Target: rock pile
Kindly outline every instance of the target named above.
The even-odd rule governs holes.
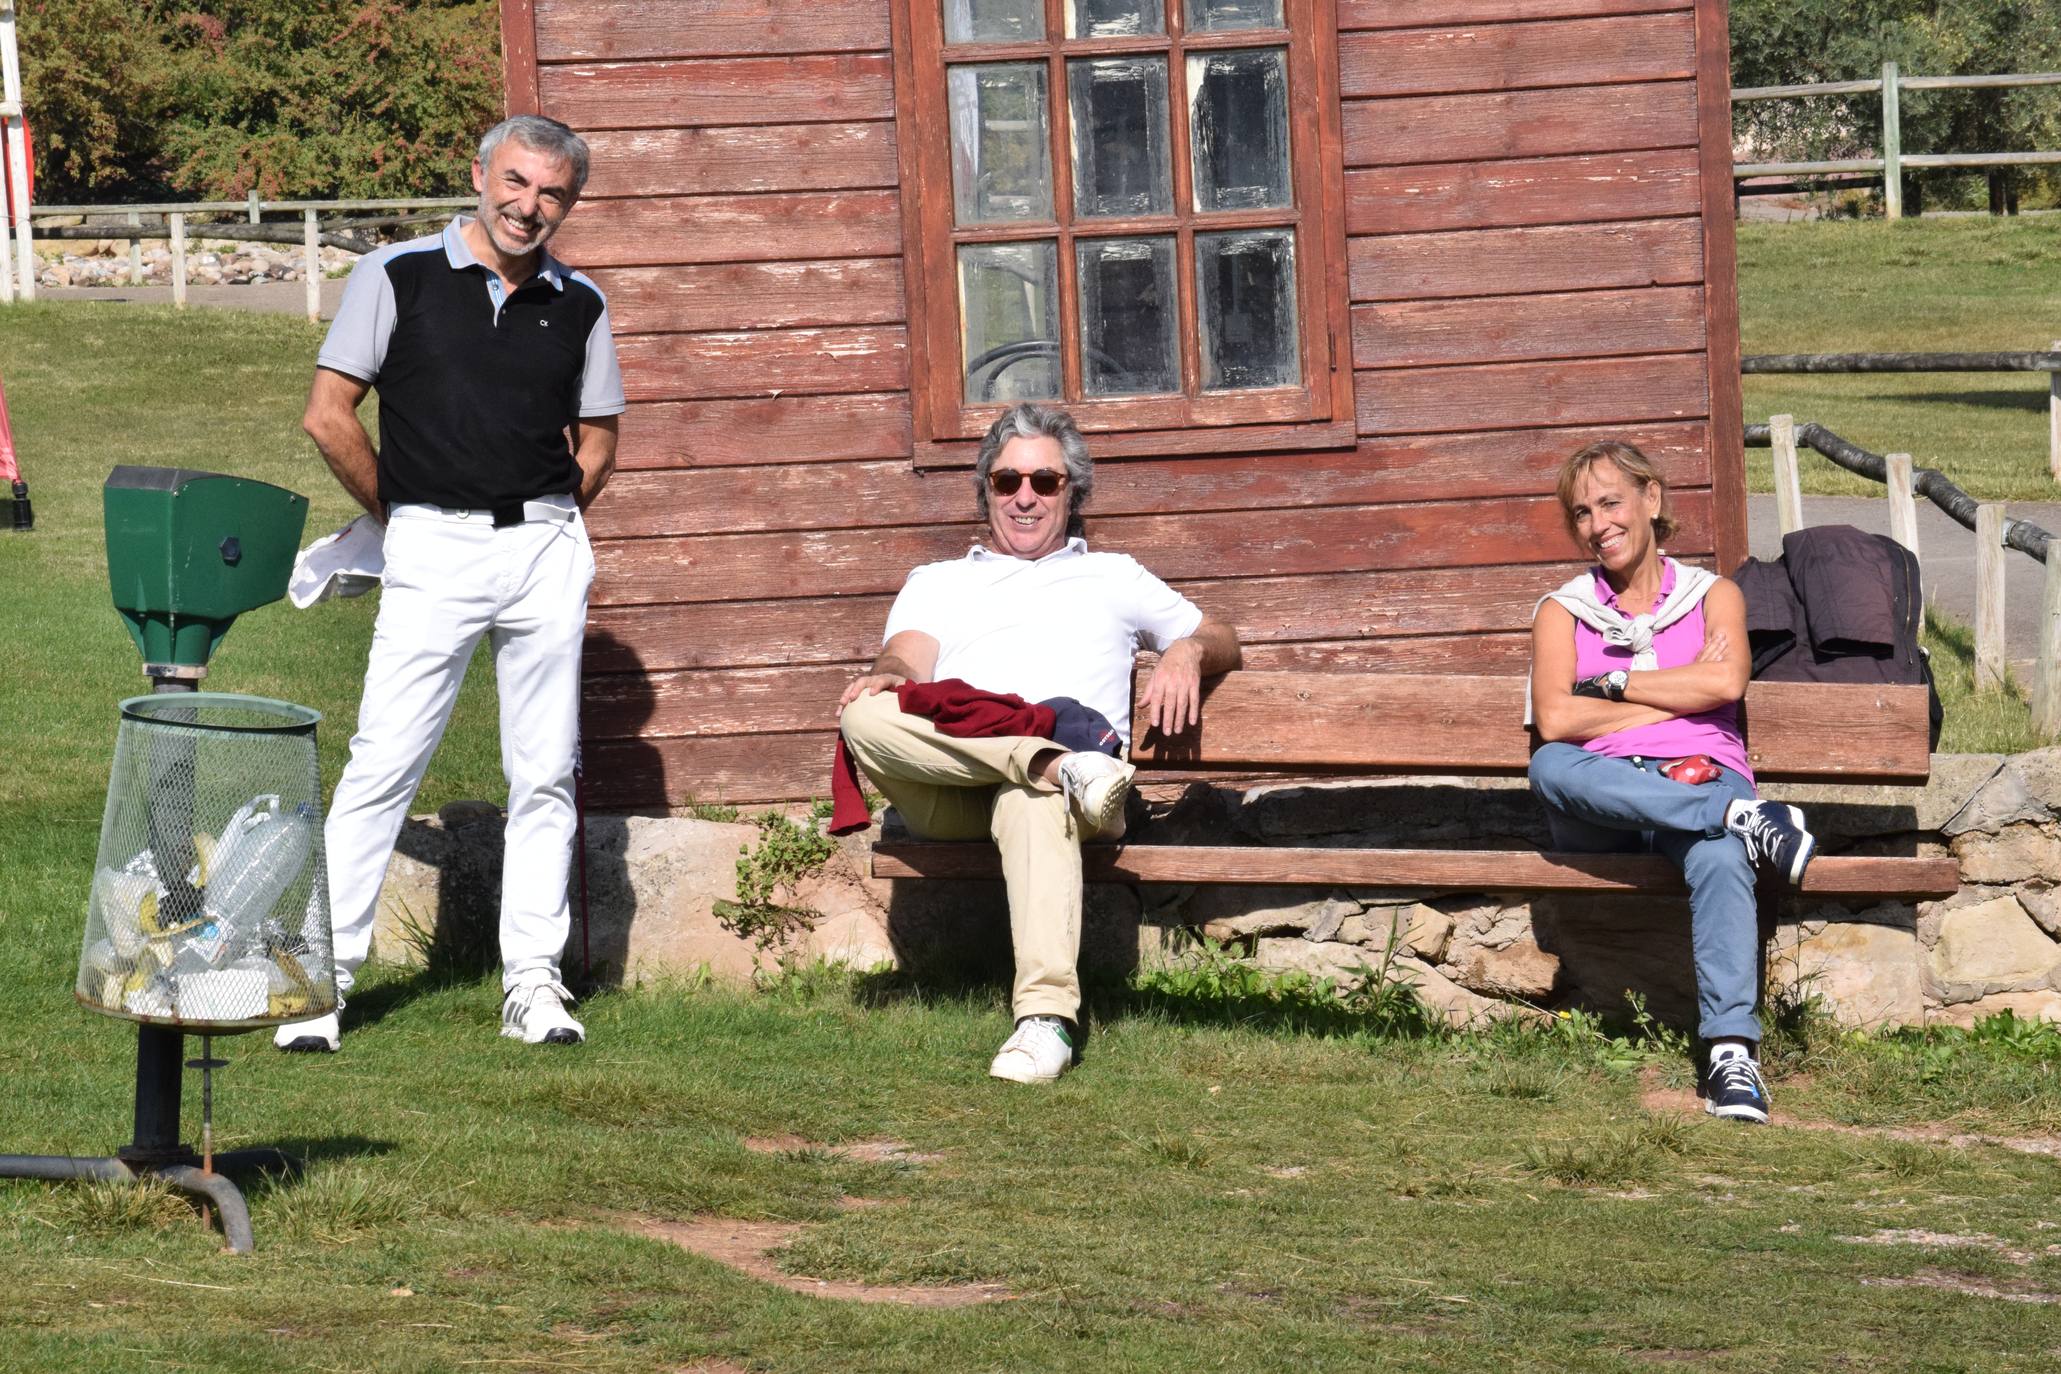
[[[191,285],[238,285],[303,279],[303,249],[297,245],[195,239],[188,242],[187,279]],[[48,287],[122,287],[135,285],[127,240],[67,240],[61,250],[49,243],[38,246],[38,283]],[[168,285],[172,279],[172,255],[166,242],[145,240],[141,249],[143,284]],[[356,260],[356,255],[326,245],[318,249],[324,277],[344,276]]]
[[[1771,786],[1770,793],[1805,807],[1827,853],[1953,853],[1962,867],[1962,889],[1941,902],[1836,903],[1789,894],[1767,911],[1769,985],[1790,998],[1817,997],[1845,1025],[1963,1024],[2000,1011],[2061,1022],[2061,747],[2014,755],[1938,755],[1927,787]],[[1622,1013],[1632,992],[1661,1020],[1693,1028],[1695,1001],[1686,897],[1421,893],[1397,890],[1098,884],[1087,892],[1082,965],[1088,977],[1120,975],[1144,961],[1182,958],[1203,937],[1259,966],[1355,984],[1375,975],[1409,983],[1429,1007],[1458,1025],[1579,1007]],[[1544,822],[1521,780],[1443,778],[1263,786],[1240,792],[1200,784],[1167,790],[1131,833],[1141,842],[1504,848],[1545,843]],[[715,920],[714,902],[734,897],[736,855],[757,838],[754,826],[687,819],[589,817],[589,951],[597,975],[620,978],[697,970],[741,976],[764,958]],[[1009,955],[1005,904],[999,883],[880,881],[867,876],[869,835],[855,835],[797,898],[825,917],[795,953],[867,966],[886,962],[984,969],[1006,977]],[[497,908],[502,820],[496,807],[465,802],[408,826],[384,891],[377,948],[383,958],[406,957],[422,931],[459,917],[491,932]]]

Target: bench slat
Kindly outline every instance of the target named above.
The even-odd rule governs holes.
[[[1517,677],[1341,673],[1239,670],[1205,682],[1201,726],[1168,740],[1134,716],[1133,762],[1155,770],[1322,768],[1333,773],[1522,774],[1536,741],[1523,725],[1525,680]],[[1744,703],[1749,759],[1760,778],[1923,783],[1929,773],[1927,697],[1923,686],[1755,682]],[[1139,702],[1149,669],[1140,668],[1133,700]]]
[[[1090,844],[1082,850],[1087,881],[1361,886],[1458,891],[1577,891],[1679,893],[1685,890],[1679,871],[1662,856],[1641,854],[1595,855],[1533,851],[1114,845]],[[1952,857],[1823,856],[1811,862],[1803,889],[1811,894],[1888,895],[1940,898],[1959,890],[1957,864]],[[999,879],[999,858],[992,844],[897,841],[878,842],[872,849],[872,874],[879,878]]]

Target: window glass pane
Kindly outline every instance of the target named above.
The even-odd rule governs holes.
[[[1165,31],[1164,8],[1160,0],[1066,0],[1066,28],[1068,38],[1122,36],[1160,34]]]
[[[1203,389],[1210,390],[1296,385],[1300,381],[1293,230],[1268,230],[1196,235],[1197,287]]]
[[[1043,0],[944,0],[945,39],[946,43],[1030,41],[1045,38]]]
[[[966,224],[1053,218],[1046,68],[1041,62],[952,66],[948,75],[956,222]]]
[[[1079,60],[1067,64],[1076,214],[1081,217],[1170,213],[1172,196],[1168,133],[1168,83],[1166,59],[1157,57]]]
[[[1186,0],[1186,28],[1192,32],[1285,27],[1282,0]]]
[[[1285,50],[1253,49],[1190,56],[1188,68],[1195,209],[1205,211],[1284,207],[1292,203]]]
[[[1174,243],[1171,237],[1130,237],[1077,242],[1083,387],[1088,396],[1108,396],[1179,391],[1178,304],[1175,287]]]
[[[962,355],[965,365],[965,400],[969,403],[1059,398],[1062,376],[1058,342],[1059,316],[1056,243],[1046,241],[1015,244],[963,245],[959,250],[959,279],[963,328]]]

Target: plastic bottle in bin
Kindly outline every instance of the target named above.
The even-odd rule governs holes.
[[[187,943],[211,966],[221,966],[255,950],[262,929],[282,895],[298,880],[307,864],[313,843],[313,810],[307,803],[286,811],[275,794],[257,797],[240,809],[225,829],[203,892],[203,925]]]

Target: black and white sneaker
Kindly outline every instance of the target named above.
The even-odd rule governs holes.
[[[1815,853],[1816,839],[1806,828],[1802,810],[1776,801],[1734,801],[1727,810],[1726,827],[1742,837],[1751,860],[1757,865],[1774,869],[1790,886],[1800,886],[1807,867]]]
[[[1769,1101],[1758,1063],[1743,1045],[1725,1044],[1713,1047],[1702,1090],[1706,1112],[1716,1117],[1766,1125],[1769,1119]]]
[[[281,1025],[275,1029],[274,1043],[276,1048],[289,1053],[334,1053],[340,1050],[340,1033],[339,1016],[343,1001],[338,998],[338,1010],[305,1020]]]
[[[573,1000],[569,991],[559,982],[553,980],[520,985],[506,995],[502,1012],[501,1036],[518,1039],[527,1044],[575,1045],[584,1042],[584,1027],[565,1010],[565,1004]]]

